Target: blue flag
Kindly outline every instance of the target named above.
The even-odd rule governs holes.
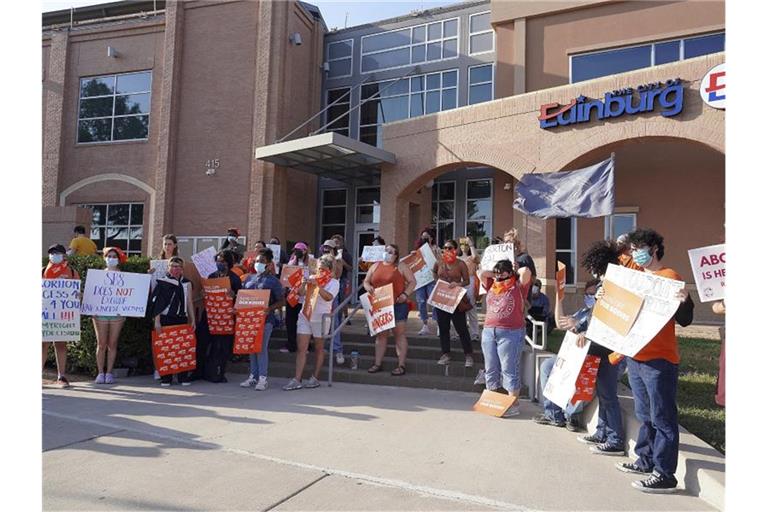
[[[536,174],[525,174],[516,186],[516,196],[513,203],[514,208],[526,214],[541,218],[564,217],[597,217],[611,215],[614,210],[614,162],[613,157],[592,166],[580,170],[555,172]]]

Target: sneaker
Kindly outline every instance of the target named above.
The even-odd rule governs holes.
[[[484,369],[480,369],[474,381],[475,386],[476,385],[484,385],[485,383],[485,371]]]
[[[336,355],[336,364],[339,365],[343,365],[345,362],[345,358],[342,352],[337,352]]]
[[[183,386],[191,386],[191,382],[189,381],[185,381],[180,384]]]
[[[566,429],[571,432],[577,432],[584,431],[580,424],[579,420],[575,417],[571,416],[573,417],[566,418]]]
[[[250,374],[247,379],[240,383],[240,387],[245,388],[251,387],[255,385],[257,381],[257,379],[253,376],[255,375]]]
[[[474,365],[474,361],[472,356],[471,355],[467,355],[465,358],[465,368],[472,368]]]
[[[595,454],[603,455],[616,456],[625,456],[625,451],[623,447],[612,446],[607,442],[590,446],[590,451]]]
[[[103,373],[99,373],[96,378],[94,382],[96,383],[94,384],[104,384],[105,382],[105,374]]]
[[[295,390],[301,389],[303,387],[301,383],[297,380],[295,378],[291,378],[290,380],[282,389],[286,391]]]
[[[437,362],[438,365],[449,365],[450,361],[450,356],[447,354],[443,354]]]
[[[289,349],[287,347],[283,347],[281,348],[280,348],[279,352],[284,353],[289,353]]]
[[[259,391],[263,391],[267,389],[268,388],[268,384],[267,377],[264,376],[260,376],[258,380],[258,381],[254,387],[255,390]]]
[[[161,378],[161,377],[158,371],[156,370],[155,369],[153,376],[154,380],[160,380]]]
[[[418,333],[419,337],[420,336],[430,335],[432,333],[427,325],[423,325],[423,326],[421,329]]]
[[[544,413],[541,413],[533,418],[533,421],[538,424],[559,427],[565,427],[566,422],[562,420],[557,420],[550,417]]]
[[[56,382],[57,387],[61,389],[67,388],[71,386],[67,378],[59,375]]]
[[[170,387],[171,385],[171,383],[169,382],[161,382],[161,387]]]
[[[503,418],[507,418],[519,415],[520,413],[519,406],[520,405],[516,404],[509,407],[502,416]]]
[[[313,376],[303,385],[305,389],[306,388],[316,388],[320,386],[320,381],[319,381]]]
[[[677,486],[678,482],[674,476],[670,477],[664,477],[654,471],[647,479],[634,481],[633,481],[631,486],[643,492],[658,494],[669,494],[677,492]]]
[[[578,441],[586,444],[595,445],[600,444],[604,442],[604,440],[596,435],[593,434],[591,435],[578,436],[577,439]]]
[[[643,474],[650,475],[652,472],[652,470],[646,470],[642,468],[635,462],[625,462],[623,463],[616,463],[615,467],[619,470],[626,473],[639,474]]]
[[[471,341],[474,343],[480,343],[481,340],[480,340],[479,336],[474,336]]]
[[[104,383],[107,384],[113,384],[115,383],[115,379],[113,374],[112,373],[108,373],[105,375],[105,379]]]

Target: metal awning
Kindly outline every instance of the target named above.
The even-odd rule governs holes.
[[[291,168],[314,174],[320,177],[329,178],[350,184],[359,185],[371,184],[379,179],[381,163],[396,163],[396,158],[392,153],[334,132],[330,132],[256,148],[254,158],[272,163],[279,166]]]

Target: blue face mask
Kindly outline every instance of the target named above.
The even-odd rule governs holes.
[[[595,295],[589,294],[585,294],[584,297],[584,304],[586,308],[592,309],[596,302],[596,300]]]
[[[261,274],[265,272],[266,268],[266,264],[262,262],[260,262],[255,264],[255,269],[258,274]]]
[[[643,267],[647,266],[651,262],[652,258],[650,252],[648,248],[642,248],[644,249],[632,250],[632,258],[635,263]]]

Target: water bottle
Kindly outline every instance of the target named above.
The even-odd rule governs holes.
[[[359,355],[357,351],[352,351],[350,355],[350,359],[351,361],[350,366],[352,370],[358,370]]]

